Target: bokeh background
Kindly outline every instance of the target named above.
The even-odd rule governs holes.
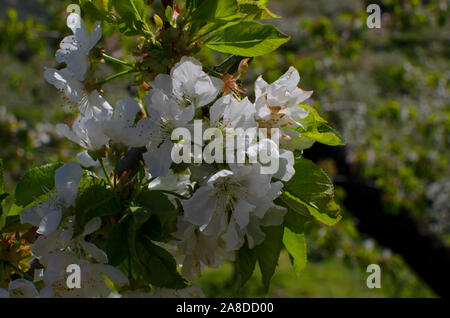
[[[269,9],[283,18],[264,22],[274,24],[293,38],[278,50],[266,56],[253,59],[243,81],[251,97],[254,79],[261,73],[268,82],[275,80],[292,64],[301,72],[301,88],[315,91],[309,101],[347,141],[346,147],[315,147],[305,152],[305,156],[318,162],[333,178],[336,184],[336,196],[342,207],[343,220],[333,228],[311,226],[307,228],[308,266],[298,278],[291,268],[288,254],[283,252],[268,295],[274,297],[435,297],[443,294],[439,281],[446,282],[450,275],[441,269],[449,268],[450,218],[450,43],[449,0],[391,0],[375,1],[347,0],[270,0]],[[42,75],[44,68],[57,66],[54,57],[59,41],[70,32],[65,25],[66,6],[74,1],[52,0],[0,0],[0,156],[4,161],[7,192],[11,192],[26,169],[49,162],[73,159],[77,151],[76,147],[56,134],[55,123],[73,121],[74,111],[56,90],[45,81]],[[197,282],[209,297],[265,297],[258,268],[246,286],[238,290],[232,264],[226,264],[218,269],[207,269]],[[122,39],[106,26],[101,44],[110,55],[120,58],[134,45],[133,39]],[[109,83],[104,88],[106,97],[112,105],[121,96],[135,93],[131,78]],[[366,8],[369,3],[378,3],[382,10],[382,29],[369,29],[366,25]],[[382,272],[381,289],[370,289],[366,286],[367,264],[380,264]],[[206,49],[201,52],[202,61],[210,65],[216,65],[225,57]],[[105,64],[99,72],[112,73]]]

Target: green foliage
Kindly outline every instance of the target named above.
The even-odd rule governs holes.
[[[220,52],[252,57],[267,54],[278,48],[279,46],[288,41],[290,37],[277,30],[274,26],[255,22],[242,22],[224,29],[212,37],[206,45],[207,47]]]
[[[177,271],[175,260],[171,254],[164,249],[151,242],[151,240],[145,237],[139,240],[137,244],[138,254],[138,262],[141,262],[147,269],[143,271],[145,273],[144,278],[148,280],[152,284],[156,286],[177,289],[183,288],[187,286],[186,282]]]
[[[31,203],[49,191],[54,188],[55,184],[54,178],[56,169],[57,169],[63,164],[59,163],[54,163],[52,164],[48,164],[28,170],[23,176],[17,185],[15,192],[15,201],[17,205],[21,206],[25,206]]]
[[[283,244],[288,252],[289,253],[294,271],[297,277],[301,275],[300,274],[305,268],[307,264],[307,253],[305,235],[303,227],[301,223],[297,221],[298,216],[294,216],[291,218],[286,216],[286,218],[283,236]],[[288,213],[293,213],[289,211]]]
[[[115,10],[121,18],[118,22],[119,30],[125,35],[129,36],[143,34],[149,30],[146,24],[146,6],[144,0],[112,0],[113,5]]]
[[[107,189],[103,186],[99,185],[94,185],[87,188],[80,194],[78,196],[75,203],[75,207],[76,215],[74,229],[74,237],[82,233],[86,224],[93,218],[99,216],[99,217],[111,215],[114,215],[122,211],[120,201],[116,194]]]
[[[20,216],[16,214],[14,215],[9,214],[7,217],[5,213],[4,217],[5,215],[6,217],[1,221],[3,224],[3,229],[1,226],[2,224],[0,224],[0,227],[2,233],[18,233],[25,232],[31,229],[33,225],[26,223],[27,224],[22,224],[20,220]]]
[[[5,12],[7,17],[6,21],[0,21],[0,49],[4,49],[9,51],[19,57],[25,59],[29,59],[34,54],[42,54],[45,50],[45,43],[42,42],[37,31],[43,27],[43,25],[39,24],[32,18],[27,18],[24,22],[20,19],[16,9],[12,8],[8,8]]]
[[[143,207],[151,213],[142,225],[142,232],[153,240],[158,241],[167,241],[172,238],[170,234],[176,231],[176,221],[178,210],[170,201],[164,193],[158,190],[154,191],[144,190],[135,199],[136,204]]]
[[[195,4],[190,5],[195,9],[192,12],[191,19],[194,21],[225,21],[236,18],[239,10],[238,5],[236,0],[209,0],[205,1],[199,1]]]
[[[296,172],[292,179],[285,183],[283,194],[280,199],[284,205],[288,207],[297,213],[304,215],[310,215],[320,222],[330,226],[335,224],[342,218],[339,214],[339,207],[334,200],[334,187],[328,175],[319,167],[311,161],[306,159],[297,159],[294,168]]]
[[[140,217],[132,213],[128,225],[127,237],[132,266],[138,270],[137,279],[141,274],[144,281],[159,287],[163,287],[177,289],[183,288],[187,286],[186,282],[177,271],[175,260],[171,254],[161,247],[156,245],[147,236],[137,233],[142,224],[142,214]]]
[[[4,172],[3,159],[0,158],[0,193],[3,193],[4,191]]]
[[[254,271],[257,259],[257,254],[255,249],[250,249],[248,246],[247,240],[242,247],[237,253],[237,266],[239,277],[239,285],[242,286],[249,280],[252,275]]]
[[[298,105],[302,108],[309,112],[307,116],[303,119],[297,121],[302,125],[295,130],[300,133],[301,137],[295,137],[291,143],[295,146],[299,141],[296,139],[300,139],[300,143],[301,142],[305,142],[301,140],[305,138],[315,141],[328,145],[333,146],[344,145],[345,143],[344,139],[333,129],[327,125],[327,121],[322,118],[315,109],[307,105]]]
[[[0,230],[5,226],[6,220],[6,213],[4,213],[3,206],[3,202],[9,195],[8,193],[4,193],[4,174],[3,159],[0,158]]]
[[[118,223],[113,226],[109,234],[106,247],[106,252],[108,256],[108,261],[110,265],[116,266],[120,265],[129,255],[129,250],[126,237],[127,237],[128,225],[126,221],[126,218],[122,218]]]
[[[7,215],[6,211],[4,212],[3,206],[3,202],[6,197],[8,197],[9,194],[5,193],[1,194],[0,195],[0,229],[1,231],[4,227],[6,223]]]
[[[280,18],[279,16],[271,12],[262,1],[242,0],[238,0],[239,8],[239,12],[245,15],[245,20],[256,20],[267,19]]]
[[[80,5],[83,13],[87,15],[91,19],[94,21],[106,21],[112,23],[117,23],[118,19],[112,12],[112,1],[94,0],[79,0]]]
[[[262,275],[262,282],[264,286],[266,293],[269,289],[271,279],[275,271],[278,261],[282,247],[283,229],[284,231],[283,224],[279,226],[271,226],[262,228],[265,234],[265,238],[263,242],[255,247],[258,262]]]
[[[119,15],[123,17],[129,15],[130,13],[135,20],[142,22],[145,20],[146,12],[146,7],[144,0],[112,0],[112,5],[113,3],[114,8]]]

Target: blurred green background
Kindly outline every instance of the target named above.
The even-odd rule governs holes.
[[[450,149],[450,35],[448,1],[393,0],[375,1],[345,0],[271,0],[268,7],[283,18],[269,21],[293,38],[274,53],[253,59],[243,81],[251,96],[254,81],[260,73],[270,83],[293,65],[298,69],[302,77],[300,88],[315,91],[308,103],[314,106],[347,141],[352,161],[362,175],[384,190],[383,203],[388,211],[395,214],[401,207],[407,207],[422,222],[446,243],[450,244]],[[62,38],[70,33],[65,25],[66,7],[73,1],[51,0],[0,0],[0,148],[0,156],[4,161],[6,176],[6,188],[10,193],[26,169],[41,164],[58,160],[71,160],[78,150],[73,144],[60,138],[55,131],[55,123],[72,121],[74,111],[42,76],[45,67],[56,67],[54,55]],[[269,293],[273,297],[435,297],[434,293],[407,265],[400,256],[377,244],[372,238],[359,233],[352,216],[344,209],[342,221],[334,228],[311,226],[307,228],[308,266],[299,278],[295,276],[286,253],[282,253]],[[258,270],[244,287],[238,290],[232,264],[227,263],[218,269],[207,269],[197,282],[209,297],[265,297]],[[102,44],[110,55],[121,58],[134,43],[121,38],[105,27]],[[105,96],[112,105],[121,96],[135,92],[130,78],[105,85]],[[369,3],[379,3],[382,9],[382,29],[369,29],[366,25],[366,8]],[[380,264],[382,271],[382,288],[369,290],[366,285],[366,266],[372,263]],[[206,49],[201,52],[202,61],[210,65],[218,64],[224,57]],[[337,171],[332,160],[319,163],[332,175]],[[337,199],[342,200],[348,193],[336,188]],[[102,65],[101,72],[111,73],[107,66]]]

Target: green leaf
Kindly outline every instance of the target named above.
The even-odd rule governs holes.
[[[312,139],[323,144],[329,145],[332,146],[344,145],[345,143],[344,139],[340,136],[337,132],[327,125],[323,123],[319,123],[314,131],[309,131],[302,133],[302,136]]]
[[[118,21],[117,17],[111,12],[111,7],[109,1],[101,0],[80,0],[80,5],[84,14],[85,14],[93,21],[99,20],[102,21],[106,21],[112,23],[117,23]]]
[[[293,230],[290,226],[285,226],[284,230],[283,239],[283,243],[291,258],[291,261],[297,278],[306,266],[307,262],[307,254],[305,236],[302,230],[298,230],[298,222],[293,226],[297,230]]]
[[[178,272],[176,262],[171,254],[164,249],[154,244],[147,235],[138,231],[142,225],[148,218],[151,214],[148,209],[136,208],[131,208],[132,214],[128,223],[127,238],[128,248],[131,258],[132,268],[134,268],[136,278],[149,284],[160,287],[179,289],[186,287],[187,283]]]
[[[128,242],[133,264],[146,282],[155,286],[176,289],[181,289],[188,285],[178,272],[176,262],[172,255],[164,249],[156,245],[148,238],[142,235],[137,236],[135,220],[133,220],[130,224],[128,232]]]
[[[0,158],[0,194],[4,192],[4,172],[3,159]]]
[[[340,145],[344,145],[345,143],[344,139],[334,130],[326,124],[328,122],[322,118],[314,108],[306,105],[301,104],[297,106],[309,111],[308,116],[298,121],[301,125],[301,126],[295,129],[303,138],[307,138],[311,140],[319,142],[323,144],[334,146]]]
[[[138,20],[143,22],[146,14],[146,5],[144,1],[145,0],[112,0],[112,3],[117,13],[122,17],[126,16],[129,12],[130,13]]]
[[[93,218],[99,216],[99,217],[103,216],[116,214],[121,212],[120,200],[118,198],[113,192],[100,185],[94,185],[87,188],[80,194],[76,200],[75,211],[76,209],[76,215],[74,227],[74,237],[82,233],[86,224]]]
[[[177,209],[168,198],[164,192],[157,190],[145,190],[140,193],[134,200],[137,206],[141,206],[146,208],[150,210],[154,214],[161,218],[163,222],[172,214],[177,212]]]
[[[193,11],[192,18],[193,21],[206,21],[227,20],[236,18],[239,11],[238,5],[236,0],[208,0],[206,1],[200,1],[197,4],[197,8]]]
[[[310,213],[305,203],[304,203],[298,198],[294,196],[288,192],[284,190],[283,190],[281,195],[275,200],[276,204],[283,206],[296,213],[305,217],[311,217]]]
[[[314,122],[318,122],[327,123],[327,121],[319,115],[318,111],[315,108],[305,104],[299,104],[298,107],[302,108],[309,112],[308,116],[312,116],[313,123]]]
[[[32,228],[34,226],[28,223],[22,224],[20,221],[20,216],[18,215],[14,215],[12,216],[7,216],[4,221],[3,228],[1,228],[2,233],[10,233],[25,232]]]
[[[317,208],[325,205],[333,198],[334,194],[333,184],[330,179],[323,170],[310,160],[306,159],[297,159],[294,165],[294,168],[296,172],[293,178],[289,181],[285,183],[285,189],[290,193],[298,197],[303,201]]]
[[[152,214],[152,213],[149,209],[141,207],[131,207],[129,208],[133,216],[134,220],[134,226],[138,229],[145,223],[148,221]]]
[[[289,227],[290,229],[296,233],[303,233],[305,224],[311,220],[311,217],[300,214],[295,211],[288,208],[288,210],[286,214],[284,219],[284,223],[285,227]]]
[[[128,225],[126,217],[114,225],[109,234],[106,246],[106,252],[108,256],[108,261],[110,265],[116,266],[120,265],[125,259],[128,255],[128,243],[126,239],[127,235]]]
[[[173,10],[171,6],[167,6],[165,10],[165,14],[166,20],[170,23],[168,24],[172,25],[173,15]]]
[[[273,13],[263,4],[259,2],[247,0],[238,0],[239,7],[239,11],[243,14],[245,15],[245,20],[256,20],[267,19],[280,18],[279,16]]]
[[[163,248],[152,243],[150,239],[146,238],[138,241],[138,248],[140,251],[141,259],[147,268],[145,277],[151,284],[159,287],[163,287],[177,289],[185,288],[188,285],[178,272],[176,262],[172,255]]]
[[[243,246],[238,252],[238,262],[237,262],[239,278],[239,285],[242,286],[249,280],[253,273],[256,265],[257,257],[255,249],[249,249],[247,241]]]
[[[310,160],[304,159],[297,159],[294,166],[295,174],[289,181],[285,183],[283,196],[280,199],[290,208],[301,214],[305,211],[304,207],[306,207],[310,215],[319,221],[327,225],[334,225],[342,218],[339,214],[339,207],[334,201],[334,188],[330,179],[324,171]]]
[[[0,206],[1,208],[1,204],[4,199],[10,195],[7,193],[3,193],[1,194],[0,195]]]
[[[339,207],[333,200],[327,207],[327,213],[319,212],[319,210],[307,204],[297,197],[294,196],[285,190],[280,198],[284,204],[282,205],[303,216],[312,217],[318,221],[324,224],[329,226],[333,226],[341,220],[342,216],[337,214]],[[331,216],[326,213],[332,214]]]
[[[259,245],[254,248],[256,252],[259,265],[262,275],[262,281],[266,292],[268,292],[270,285],[270,281],[275,271],[278,261],[282,246],[283,229],[283,225],[278,226],[271,226],[262,228],[266,236],[263,242]]]
[[[206,45],[209,48],[220,52],[250,57],[263,55],[271,52],[290,39],[290,37],[282,33],[272,25],[257,23],[259,22],[242,22],[226,28],[216,34]]]
[[[35,200],[40,196],[46,193],[50,190],[54,188],[55,184],[54,175],[55,177],[55,172],[63,163],[54,163],[45,165],[28,170],[20,180],[16,187],[15,192],[15,199],[16,204],[21,206],[25,206],[31,203]]]
[[[146,5],[144,0],[113,0],[113,4],[116,11],[121,17],[119,25],[119,31],[128,36],[143,34],[143,28],[145,23],[146,9]]]
[[[163,215],[175,209],[174,205],[172,203],[164,193],[164,192],[157,190],[145,190],[141,192],[138,195],[135,200],[136,204],[150,209],[154,213]]]
[[[166,241],[172,238],[170,234],[176,231],[177,209],[163,192],[157,190],[155,191],[146,190],[140,193],[134,201],[136,205],[144,207],[150,211],[151,215],[147,221],[143,223],[141,231],[147,235],[153,240],[158,241]]]
[[[4,193],[4,176],[3,159],[0,158],[0,230],[4,227],[6,220],[6,213],[4,213],[3,208],[3,200],[10,194]]]
[[[120,22],[118,26],[120,32],[127,36],[132,36],[141,34],[144,23],[142,21],[138,20],[135,19],[133,14],[131,13],[125,13]]]
[[[7,213],[3,211],[3,200],[10,195],[7,193],[2,193],[4,194],[0,194],[0,230],[5,226],[6,222]]]
[[[82,192],[86,189],[94,185],[100,185],[104,183],[103,178],[101,178],[93,172],[88,170],[83,169],[82,172],[82,177],[78,185],[78,192]]]
[[[25,207],[18,206],[18,205],[13,202],[9,208],[9,209],[6,214],[9,216],[17,215],[21,214],[20,213],[23,209],[34,205],[35,204],[31,204]]]
[[[291,140],[287,143],[284,145],[285,149],[293,151],[300,150],[308,149],[309,148],[315,143],[315,139],[308,138],[302,135],[298,136],[292,136]]]

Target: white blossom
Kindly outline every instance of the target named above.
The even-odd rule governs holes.
[[[69,162],[56,170],[55,175],[55,187],[57,192],[56,195],[51,197],[44,202],[23,210],[20,214],[21,223],[30,223],[38,227],[37,234],[48,235],[54,232],[60,224],[64,208],[70,207],[74,202],[78,193],[78,183],[80,182],[82,175],[82,170],[79,164],[75,162]]]
[[[109,279],[120,286],[128,284],[128,280],[124,274],[119,270],[107,264],[108,260],[106,253],[94,244],[84,240],[86,236],[93,233],[101,227],[101,219],[98,217],[91,219],[86,225],[82,234],[73,238],[73,231],[74,217],[67,217],[58,230],[47,236],[40,236],[33,246],[31,250],[34,256],[38,258],[40,263],[44,266],[44,272],[43,279],[45,284],[44,293],[45,297],[107,297],[112,292],[105,283],[105,279],[102,274],[106,275]],[[66,280],[67,276],[66,269],[69,264],[76,264],[80,266],[81,270],[81,288],[75,288],[71,289],[67,287]]]
[[[110,116],[113,110],[109,103],[99,94],[97,90],[88,90],[82,82],[81,82],[66,68],[59,70],[52,68],[47,68],[44,72],[44,76],[47,81],[61,91],[63,91],[68,100],[72,103],[77,105],[78,110],[86,117],[89,118],[94,116],[98,118],[102,118]]]
[[[170,75],[164,74],[159,74],[155,79],[155,80],[149,83],[152,88],[161,90],[166,95],[173,98],[181,107],[195,106],[195,108],[204,106],[213,101],[222,90],[224,86],[223,80],[210,76],[203,71],[202,64],[194,58],[184,56],[171,70]]]
[[[177,224],[177,232],[171,234],[176,238],[180,240],[171,242],[176,245],[177,249],[174,254],[179,263],[182,264],[182,273],[183,277],[192,282],[197,276],[201,276],[202,267],[205,266],[217,268],[222,264],[225,259],[230,260],[234,259],[234,254],[225,250],[225,244],[222,238],[214,235],[205,235],[199,228],[199,227],[184,220],[183,216],[179,216]]]
[[[311,96],[314,91],[305,91],[297,87],[300,80],[299,72],[291,66],[288,71],[277,80],[271,84],[269,84],[263,80],[262,76],[258,77],[255,83],[255,95],[256,117],[259,127],[268,129],[269,133],[271,128],[281,128],[282,132],[281,135],[282,139],[280,143],[288,142],[292,136],[298,136],[299,134],[290,128],[295,128],[301,125],[296,121],[305,118],[309,113],[303,109],[297,106]]]
[[[182,202],[185,220],[200,227],[203,234],[208,235],[219,235],[226,231],[227,250],[239,249],[242,245],[246,236],[252,246],[261,243],[263,238],[253,236],[253,220],[252,216],[262,220],[268,210],[277,207],[272,201],[281,194],[282,182],[270,183],[271,175],[259,174],[260,164],[253,164],[240,166],[230,165],[231,170],[223,169],[209,178],[206,185],[202,186],[193,194],[191,198]],[[227,220],[227,212],[231,213],[230,221]]]
[[[173,98],[166,95],[159,89],[153,89],[146,99],[147,105],[147,111],[149,115],[150,123],[148,132],[149,142],[146,147],[148,151],[143,154],[144,159],[147,166],[152,177],[161,176],[165,176],[168,172],[172,162],[171,152],[174,145],[172,141],[172,133],[175,128],[183,127],[187,127],[188,123],[194,118],[194,108],[192,105],[185,108],[181,107]]]
[[[81,146],[88,151],[96,151],[101,149],[108,144],[109,140],[104,131],[104,122],[109,118],[107,117],[98,119],[95,117],[86,117],[81,114],[79,114],[72,125],[72,128],[65,124],[57,124],[56,127],[58,133]],[[80,163],[87,167],[94,165],[95,162],[86,152],[78,154],[77,158],[80,159]]]
[[[217,100],[210,109],[210,118],[211,126],[234,128],[240,128],[245,129],[253,127],[258,127],[254,117],[256,112],[255,105],[249,101],[247,97],[240,101],[236,99],[231,95],[225,95]]]
[[[60,48],[56,53],[56,58],[57,62],[66,64],[66,67],[60,70],[52,68],[47,68],[44,72],[44,76],[47,81],[58,89],[62,91],[70,102],[77,105],[80,112],[88,118],[94,116],[98,118],[108,116],[112,112],[112,108],[106,100],[93,88],[88,88],[84,82],[89,63],[88,58],[91,50],[101,38],[101,27],[98,21],[95,23],[94,30],[90,36],[83,21],[79,15],[75,13],[71,13],[67,19],[67,24],[74,34],[70,36],[65,37],[60,44]]]
[[[71,13],[67,18],[67,26],[73,31],[73,35],[67,36],[60,42],[60,48],[56,53],[56,60],[60,63],[66,63],[67,69],[77,80],[82,81],[85,79],[85,74],[87,70],[89,62],[88,58],[91,50],[95,46],[102,36],[102,31],[100,22],[95,22],[94,28],[90,36],[89,33],[84,22],[79,15],[75,13]]]
[[[164,176],[157,177],[150,182],[148,186],[150,190],[164,190],[173,192],[183,196],[187,196],[190,192],[190,190],[193,186],[190,180],[190,172],[189,170],[178,173],[174,173],[173,170],[169,170],[168,175]]]
[[[35,286],[32,282],[25,279],[16,279],[10,282],[8,290],[0,288],[0,298],[24,298],[39,297],[39,293]]]
[[[136,117],[143,111],[138,103],[133,98],[122,98],[116,104],[114,119],[108,119],[103,122],[103,132],[111,141],[111,143],[116,143],[125,145],[129,147],[140,147],[144,146],[148,143],[149,135],[149,130],[151,126],[151,120],[148,118],[143,118],[137,121]]]

